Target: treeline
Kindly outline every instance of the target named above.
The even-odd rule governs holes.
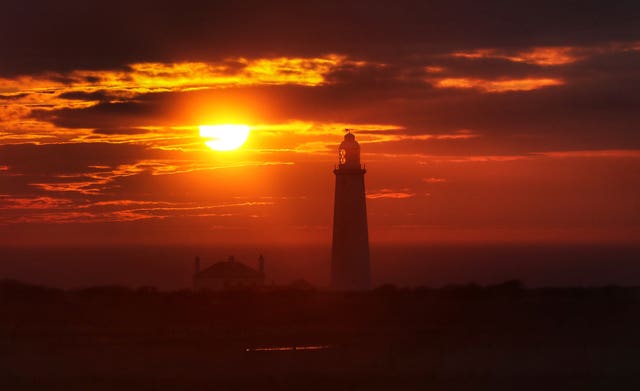
[[[603,286],[527,288],[521,280],[510,280],[496,284],[482,285],[476,283],[460,284],[451,284],[440,287],[401,287],[391,284],[383,284],[367,292],[335,292],[316,288],[305,282],[297,281],[289,285],[275,286],[268,286],[258,289],[239,289],[227,291],[194,291],[190,289],[167,291],[161,290],[153,286],[130,287],[116,284],[85,287],[65,290],[37,284],[31,284],[11,279],[2,279],[0,283],[0,299],[13,299],[69,297],[87,298],[112,297],[158,296],[189,297],[234,297],[252,295],[312,295],[321,294],[353,296],[430,296],[448,298],[480,299],[485,298],[508,298],[513,299],[522,298],[551,297],[580,299],[585,298],[622,299],[640,299],[640,287],[611,285]]]

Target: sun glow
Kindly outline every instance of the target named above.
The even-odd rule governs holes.
[[[200,137],[210,139],[204,143],[213,150],[220,151],[228,151],[237,149],[245,143],[249,135],[250,127],[246,125],[232,124],[225,124],[221,125],[199,125]]]

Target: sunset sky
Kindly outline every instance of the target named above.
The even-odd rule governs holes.
[[[638,242],[640,232],[640,2],[433,1],[308,2],[180,1],[168,6],[160,2],[6,1],[0,8],[0,244],[223,243],[330,243],[333,207],[334,167],[345,128],[354,128],[368,172],[365,177],[371,242]],[[206,147],[199,125],[244,124],[252,128],[247,142],[237,150],[221,152]]]

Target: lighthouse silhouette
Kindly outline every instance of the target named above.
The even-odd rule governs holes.
[[[333,290],[367,290],[371,287],[368,232],[364,178],[366,171],[360,164],[360,146],[351,130],[347,130],[343,141],[339,147],[339,163],[334,172],[336,177],[331,269],[331,284]]]

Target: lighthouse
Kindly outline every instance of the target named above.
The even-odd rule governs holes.
[[[336,178],[335,191],[331,270],[331,287],[336,290],[370,290],[370,271],[369,248],[364,176],[366,170],[360,165],[360,145],[355,139],[355,135],[348,130],[338,149],[338,166],[333,170]]]

